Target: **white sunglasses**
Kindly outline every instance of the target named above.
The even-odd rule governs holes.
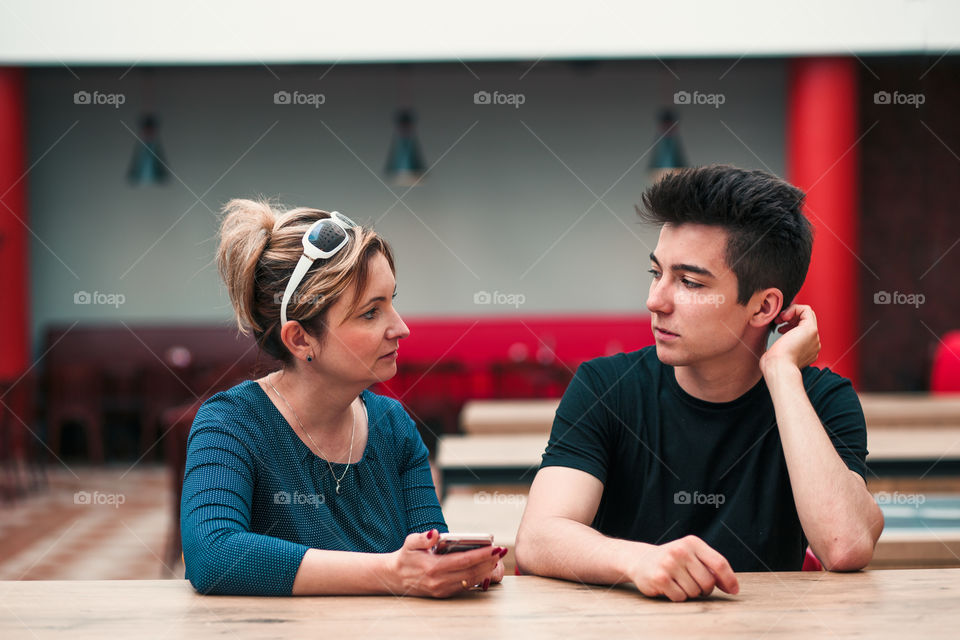
[[[288,321],[286,311],[288,304],[297,288],[314,261],[321,259],[326,260],[337,254],[347,243],[350,237],[346,230],[359,226],[354,222],[338,212],[330,212],[330,217],[318,220],[303,235],[302,242],[304,250],[289,280],[283,295],[280,314],[282,327]]]

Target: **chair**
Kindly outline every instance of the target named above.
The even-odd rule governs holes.
[[[930,388],[932,393],[951,393],[960,392],[960,330],[954,330],[945,334],[937,347],[932,368]]]
[[[494,380],[495,397],[503,399],[520,398],[548,398],[561,397],[573,376],[571,371],[559,363],[544,364],[528,360],[496,362],[491,367]]]
[[[195,399],[194,392],[191,387],[192,371],[185,367],[169,369],[158,365],[142,369],[139,378],[139,385],[142,398],[142,411],[139,449],[141,455],[145,455],[156,444],[159,437],[166,430],[162,415],[170,409],[181,406]]]
[[[438,426],[441,433],[456,433],[459,413],[469,394],[469,380],[467,368],[459,361],[442,361],[434,364],[420,363],[406,363],[399,368],[396,379],[390,381],[389,387],[407,408],[411,416],[426,433],[424,439],[428,447],[432,449],[435,432],[433,428]]]
[[[822,564],[812,551],[812,549],[808,546],[805,552],[804,560],[802,566],[801,571],[823,571],[824,569]]]
[[[171,474],[171,487],[173,495],[172,519],[170,524],[164,560],[166,568],[173,567],[181,556],[182,550],[182,543],[180,531],[180,507],[185,469],[187,442],[191,428],[202,401],[191,403],[168,409],[162,415],[164,451],[165,463]]]
[[[0,464],[2,471],[0,478],[0,500],[11,501],[44,484],[46,480],[41,461],[36,432],[36,386],[35,377],[28,372],[15,381],[0,383],[0,457]]]
[[[52,367],[48,374],[47,385],[47,406],[48,444],[54,455],[59,455],[63,425],[69,422],[79,423],[86,434],[86,453],[91,462],[100,463],[104,461],[103,431],[104,415],[102,404],[102,381],[98,370],[92,366],[84,365],[63,364]]]

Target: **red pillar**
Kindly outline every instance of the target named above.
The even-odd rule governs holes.
[[[787,150],[788,180],[807,193],[805,211],[815,230],[812,260],[806,281],[797,298],[798,303],[811,305],[817,316],[822,348],[816,366],[826,366],[858,383],[859,304],[858,221],[858,171],[857,62],[851,58],[804,58],[791,61],[789,78]]]
[[[0,380],[16,379],[29,364],[29,310],[28,243],[26,200],[26,175],[25,92],[24,70],[17,68],[0,68]]]

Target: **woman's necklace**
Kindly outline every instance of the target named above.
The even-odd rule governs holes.
[[[296,412],[284,396],[280,393],[269,379],[265,379],[276,395],[281,399],[296,419],[300,426],[301,430],[320,453],[326,461],[331,474],[335,481],[336,485],[336,494],[339,495],[341,483],[349,469],[353,451],[355,430],[356,426],[356,412],[351,401],[351,410],[353,418],[353,424],[351,434],[350,447],[346,467],[340,477],[341,478],[337,478],[330,462],[329,459],[309,433],[305,428],[303,423]]]

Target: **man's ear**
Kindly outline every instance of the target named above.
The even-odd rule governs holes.
[[[754,310],[749,323],[752,326],[760,328],[773,326],[783,307],[783,293],[777,288],[768,288],[757,292],[752,296],[751,305]]]

